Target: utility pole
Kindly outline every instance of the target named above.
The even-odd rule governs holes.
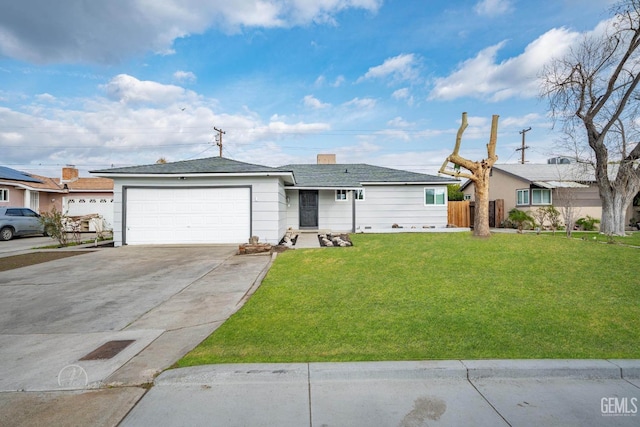
[[[216,144],[219,148],[219,156],[222,157],[223,155],[223,139],[222,135],[227,133],[224,131],[214,126],[214,130],[218,132],[218,136],[216,138]]]
[[[528,128],[523,130],[519,132],[522,136],[522,144],[521,148],[516,149],[516,151],[522,151],[521,160],[521,164],[525,164],[525,150],[531,147],[525,145],[525,136],[526,132],[530,131],[531,127]]]

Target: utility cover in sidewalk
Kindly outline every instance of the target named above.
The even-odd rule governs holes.
[[[96,360],[109,359],[115,356],[124,349],[136,340],[113,340],[115,341],[110,341],[102,345],[90,353],[78,360],[84,361],[89,360]]]

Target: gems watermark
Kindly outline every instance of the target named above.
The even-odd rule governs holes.
[[[618,398],[620,397],[603,397],[600,404],[602,416],[636,416],[638,412],[638,398],[634,397],[630,398],[626,397]]]
[[[63,388],[86,388],[88,385],[88,377],[87,373],[81,366],[77,365],[69,365],[60,370],[58,377],[58,385]]]

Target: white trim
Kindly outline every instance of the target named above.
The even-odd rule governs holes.
[[[530,206],[531,202],[531,189],[529,188],[525,188],[527,189],[516,189],[516,206]],[[527,193],[527,202],[524,204],[522,204],[518,203],[518,198],[519,192],[523,192],[526,191]]]
[[[441,206],[447,206],[447,189],[440,187],[441,188],[435,187],[425,187],[423,190],[423,202],[424,206],[434,207]],[[427,193],[428,189],[434,191],[434,204],[428,204],[426,198]],[[443,195],[443,203],[437,203],[437,198],[439,192]]]
[[[0,202],[7,202],[11,201],[9,199],[10,193],[9,189],[5,188],[0,188]],[[3,197],[2,195],[3,193],[6,194],[6,197]]]
[[[381,185],[379,186],[388,185],[392,186],[395,185],[399,186],[402,185],[442,185],[455,184],[459,184],[460,181],[456,180],[451,181],[447,181],[433,182],[426,181],[422,182],[361,182],[362,185]]]
[[[285,190],[316,190],[320,191],[325,190],[329,191],[338,190],[353,190],[362,189],[362,187],[337,187],[339,186],[329,187],[307,186],[284,186]]]
[[[363,188],[359,189],[355,189],[351,191],[353,191],[353,196],[356,201],[364,201],[366,196],[365,195],[365,189]],[[357,197],[360,193],[361,197]]]
[[[345,189],[336,189],[334,195],[334,200],[337,202],[344,202],[349,200],[349,196],[348,198],[349,192],[351,190]],[[344,198],[338,198],[338,195],[340,191],[341,193],[339,194],[344,194]]]
[[[537,188],[535,189],[531,189],[530,198],[531,196],[531,205],[534,206],[547,206],[552,205],[552,200],[553,198],[552,193],[553,193],[551,189],[541,188]],[[534,203],[533,198],[533,193],[534,191],[538,191],[542,192],[545,191],[549,193],[549,203]]]
[[[257,172],[247,173],[243,172],[237,173],[168,173],[161,174],[147,173],[142,173],[138,174],[134,173],[102,173],[90,172],[98,177],[111,178],[115,177],[120,178],[174,178],[178,179],[183,178],[221,177],[254,177],[258,176],[263,177],[291,177],[293,182],[295,182],[292,173],[286,172]]]

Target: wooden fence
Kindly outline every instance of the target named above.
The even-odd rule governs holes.
[[[459,227],[471,227],[470,202],[468,201],[448,201],[448,216],[447,223]]]
[[[473,227],[475,208],[475,203],[468,201],[448,201],[448,223],[460,227]],[[504,206],[504,199],[497,199],[497,200],[489,202],[489,217],[490,227],[500,227],[505,217]]]

